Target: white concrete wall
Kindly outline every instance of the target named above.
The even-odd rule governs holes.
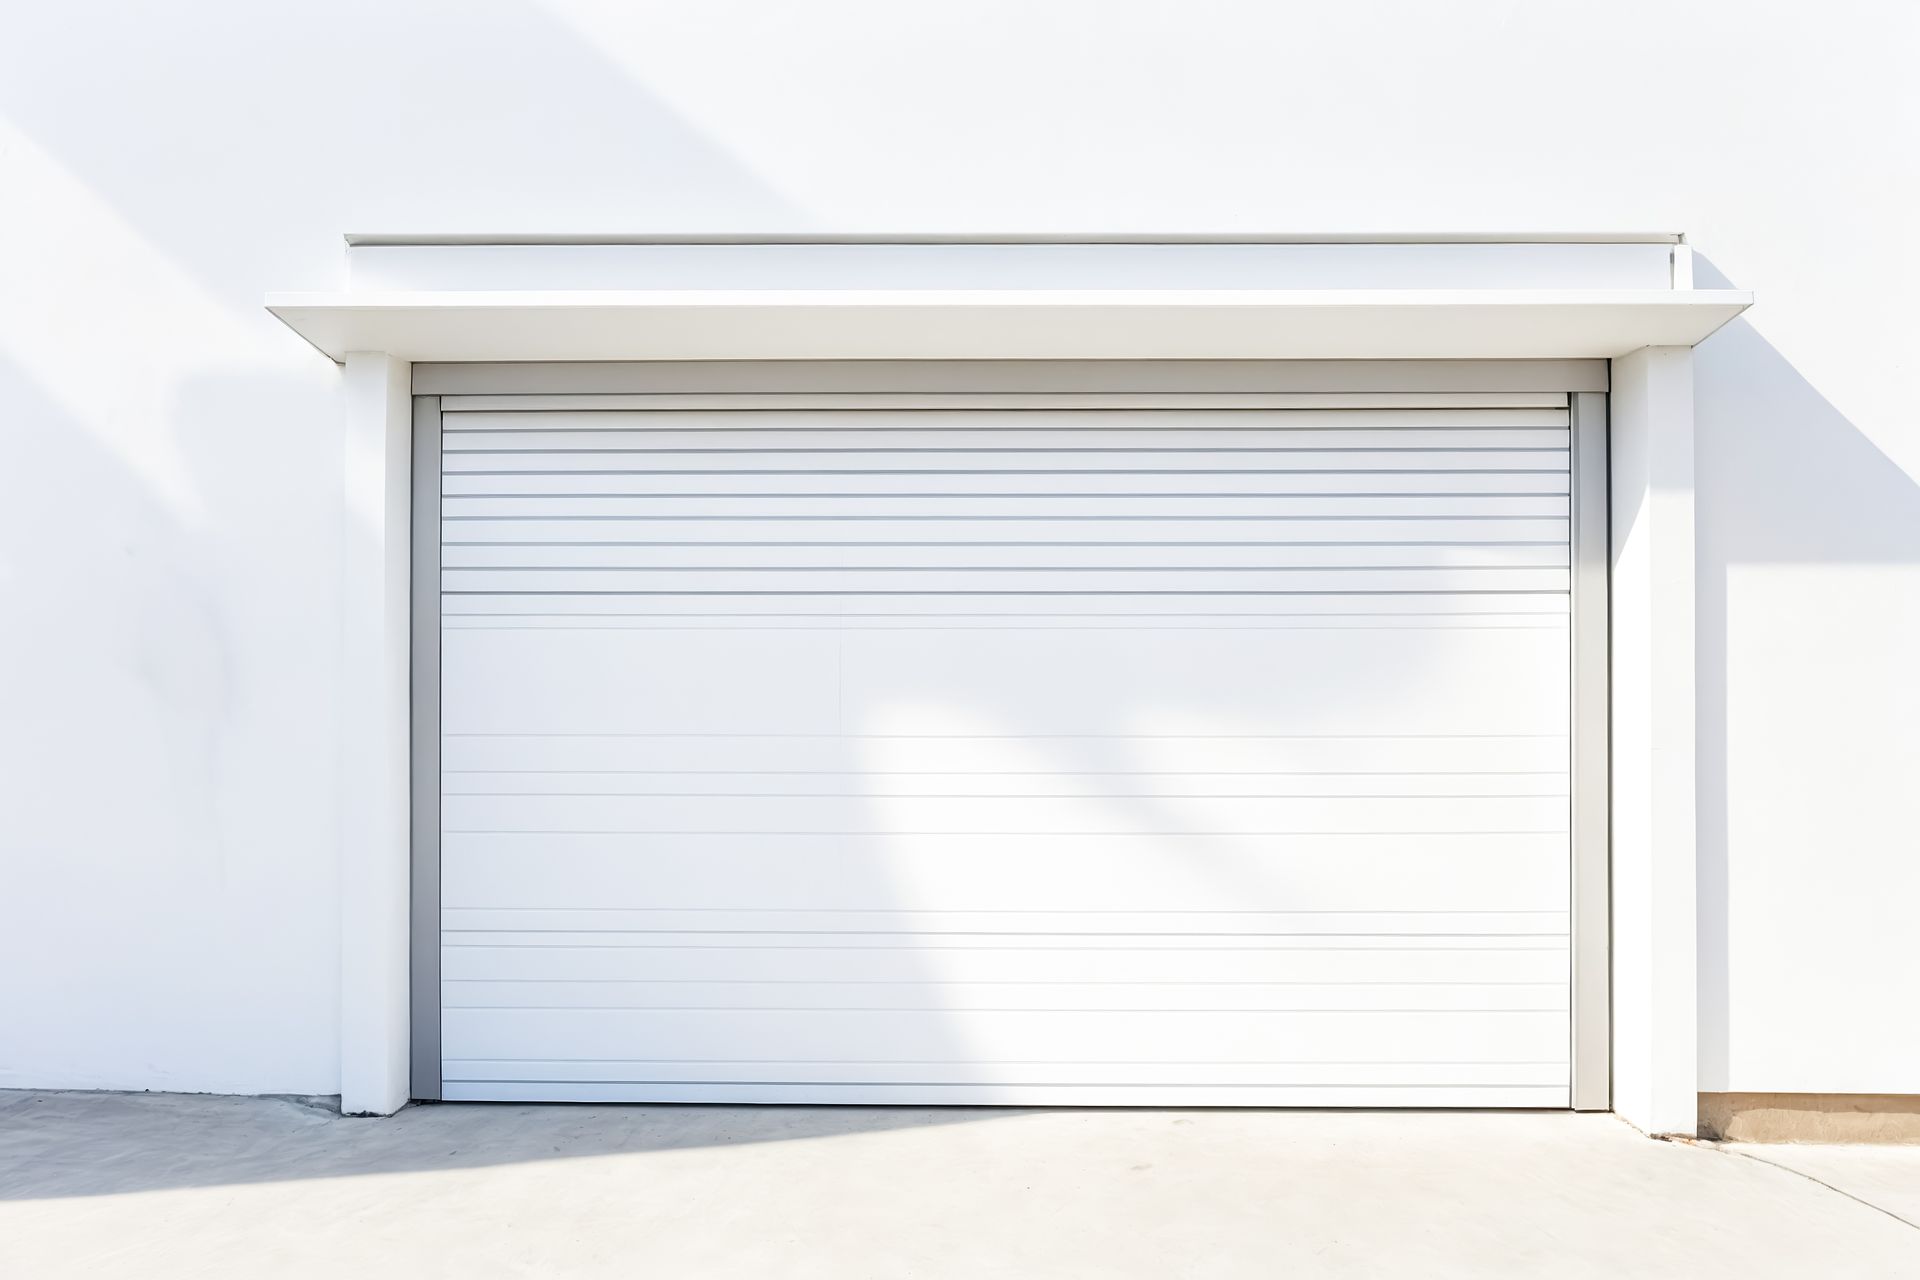
[[[1696,1126],[1698,994],[1696,728],[1696,618],[1693,352],[1685,348],[1647,347],[1613,361],[1609,414],[1611,529],[1611,816],[1613,1108],[1649,1134],[1692,1133]]]
[[[215,0],[161,6],[73,1],[12,12],[0,51],[0,431],[6,459],[0,562],[8,592],[0,652],[0,1084],[330,1092],[338,1088],[339,890],[336,865],[342,375],[259,309],[261,292],[340,284],[342,231],[1412,231],[1685,229],[1701,252],[1700,277],[1761,292],[1753,317],[1705,346],[1697,359],[1701,1087],[1710,1089],[1920,1091],[1919,951],[1911,938],[1920,867],[1920,432],[1914,407],[1920,109],[1908,83],[1920,9],[1904,0],[1347,3],[719,3],[345,1],[267,7]]]

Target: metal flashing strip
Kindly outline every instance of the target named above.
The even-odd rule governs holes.
[[[817,245],[1279,245],[1685,244],[1684,233],[1633,231],[1629,232],[1330,233],[1057,232],[1051,233],[825,232],[653,233],[347,233],[344,238],[348,247],[686,245],[690,246]]]

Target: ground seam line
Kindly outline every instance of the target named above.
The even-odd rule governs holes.
[[[1728,1144],[1706,1141],[1697,1144],[1719,1152],[1747,1159],[1796,1176],[1878,1212],[1912,1229],[1920,1230],[1919,1224],[1893,1211],[1834,1185],[1808,1172],[1775,1162],[1744,1150],[1738,1150]]]

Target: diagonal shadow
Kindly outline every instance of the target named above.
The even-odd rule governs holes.
[[[170,1189],[487,1167],[525,1162],[838,1138],[935,1125],[987,1122],[1028,1113],[1016,1109],[677,1105],[673,1106],[473,1103],[419,1103],[378,1121],[342,1117],[327,1099],[180,1094],[0,1093],[0,1202],[90,1197]]]
[[[0,1083],[255,1089],[324,1086],[335,1061],[338,932],[332,820],[340,509],[337,374],[259,308],[267,289],[331,284],[341,274],[343,229],[507,230],[795,224],[799,211],[572,29],[535,4],[497,0],[456,8],[413,0],[269,11],[223,0],[182,11],[82,0],[12,15],[0,52],[0,116],[50,162],[36,170],[0,153],[7,177],[58,170],[67,188],[21,187],[46,224],[81,228],[16,256],[20,279],[59,305],[9,290],[7,323],[36,339],[0,353],[0,434],[29,484],[5,508],[5,577],[20,615],[60,623],[7,629],[0,715],[12,778],[0,850],[19,874],[0,897],[0,999],[10,1023],[0,1042]],[[140,394],[71,395],[81,363],[94,387],[137,384]],[[75,939],[113,935],[120,961]],[[105,253],[85,228],[104,227],[116,238]]]
[[[708,134],[690,123],[570,26],[525,0],[492,0],[452,7],[420,0],[348,0],[327,6],[258,6],[227,0],[197,4],[190,16],[166,7],[77,0],[10,15],[8,39],[0,42],[0,112],[73,171],[151,242],[251,320],[266,290],[334,287],[343,269],[339,236],[350,231],[585,233],[695,227],[715,231],[809,225],[808,217]]]
[[[1734,773],[1743,748],[1761,744],[1770,757],[1874,751],[1887,735],[1859,731],[1807,739],[1804,712],[1825,699],[1823,674],[1855,638],[1836,633],[1798,657],[1803,677],[1790,687],[1732,687],[1730,670],[1771,622],[1763,611],[1742,621],[1738,584],[1755,585],[1755,571],[1819,567],[1920,565],[1920,484],[1802,376],[1790,360],[1742,318],[1713,337],[1696,354],[1698,845],[1700,1076],[1703,1091],[1748,1087],[1732,1079],[1739,1026],[1734,970],[1751,968],[1752,950],[1736,965],[1735,909],[1744,935],[1785,938],[1804,932],[1807,918],[1767,919],[1783,870],[1767,866],[1764,848],[1739,849],[1742,829],[1750,842],[1775,817],[1792,813],[1805,797]],[[1853,893],[1875,893],[1872,875],[1824,878],[1820,903],[1800,897],[1794,911],[1845,909]],[[1697,284],[1705,288],[1738,288],[1705,257],[1695,254]],[[1778,1009],[1772,1017],[1798,1037],[1817,1033],[1803,1021],[1804,1008]],[[1804,848],[1803,855],[1835,869],[1847,862],[1847,848]],[[1864,755],[1847,767],[1870,775],[1877,762]],[[1743,737],[1740,729],[1766,728],[1764,745]],[[1742,892],[1743,862],[1760,892]],[[1846,982],[1843,974],[1828,970],[1820,986]],[[1866,708],[1840,709],[1857,725]],[[1779,609],[1749,596],[1747,609]],[[1898,803],[1882,793],[1875,803]]]

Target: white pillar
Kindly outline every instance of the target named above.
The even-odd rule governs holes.
[[[1687,347],[1648,347],[1613,361],[1610,414],[1612,543],[1612,845],[1614,1110],[1647,1133],[1692,1135],[1697,1127],[1697,1043],[1695,813],[1695,594],[1692,351]]]
[[[411,365],[382,353],[348,353],[345,363],[347,414],[344,430],[345,520],[341,591],[343,685],[339,763],[341,938],[340,1079],[342,1111],[348,1114],[388,1115],[408,1099],[409,948],[409,816],[410,493]]]

